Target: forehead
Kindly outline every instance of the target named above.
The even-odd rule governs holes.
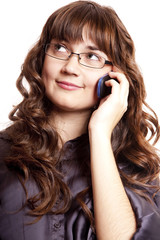
[[[81,46],[88,47],[86,46],[93,48],[93,50],[99,50],[99,48],[96,42],[97,41],[95,41],[90,37],[89,30],[87,27],[85,27],[82,32],[82,36],[81,39],[77,39],[73,40],[73,39],[69,41],[66,41],[72,44],[83,45]]]
[[[76,39],[68,38],[70,39],[66,38],[63,39],[59,38],[53,38],[51,41],[51,43],[55,41],[53,40],[65,42],[70,45],[79,45],[85,48],[87,47],[92,50],[100,50],[96,42],[96,41],[93,40],[90,36],[90,32],[88,27],[84,27],[82,31],[82,35],[81,38]]]
[[[96,42],[92,37],[90,33],[92,31],[90,31],[88,26],[84,26],[82,30],[82,39],[83,41],[88,43],[88,44],[97,46],[98,47]]]

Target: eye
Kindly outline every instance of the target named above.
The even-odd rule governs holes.
[[[59,43],[55,43],[54,46],[54,50],[60,52],[66,52],[67,50],[65,46]]]
[[[101,61],[101,57],[98,55],[94,53],[88,53],[86,54],[87,58],[87,59],[97,61]]]

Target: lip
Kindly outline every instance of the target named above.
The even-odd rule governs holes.
[[[56,81],[56,82],[58,85],[60,87],[67,90],[72,90],[70,91],[75,90],[77,90],[83,87],[76,85],[76,84],[64,81]]]

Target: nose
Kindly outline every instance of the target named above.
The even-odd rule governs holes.
[[[80,66],[79,61],[79,54],[75,53],[72,52],[68,60],[64,62],[63,69],[62,67],[62,72],[64,72],[72,75],[76,75],[78,76],[80,71],[79,64]]]

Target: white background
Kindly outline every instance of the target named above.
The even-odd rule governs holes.
[[[70,2],[62,0],[57,1],[53,0],[6,0],[0,2],[0,129],[3,129],[8,123],[8,114],[12,108],[13,105],[18,103],[21,99],[21,98],[15,86],[16,80],[20,72],[21,65],[28,51],[37,40],[41,32],[42,28],[50,14],[58,8]],[[136,58],[144,77],[147,91],[147,101],[149,104],[155,111],[160,119],[160,53],[160,4],[159,0],[98,0],[96,1],[100,4],[110,6],[114,8],[127,28],[134,41],[136,48]],[[160,144],[157,144],[158,148],[159,148]]]

